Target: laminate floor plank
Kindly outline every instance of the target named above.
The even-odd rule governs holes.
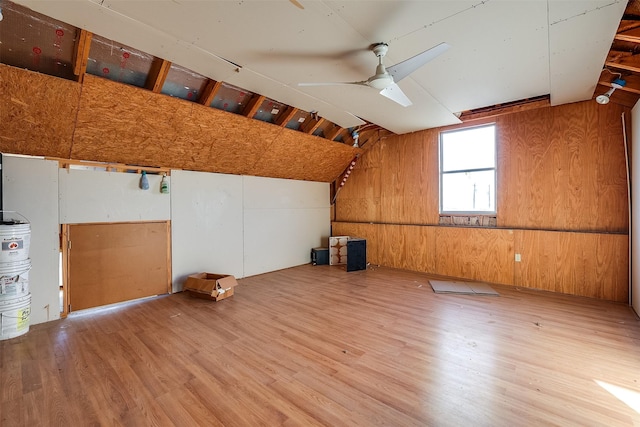
[[[33,326],[27,335],[0,342],[0,426],[8,426],[327,426],[529,426],[533,425],[640,426],[640,322],[628,305],[493,284],[500,297],[434,294],[427,281],[443,277],[379,267],[348,273],[342,267],[306,265],[239,280],[234,297],[217,302],[193,298],[183,292],[70,314],[66,319]]]

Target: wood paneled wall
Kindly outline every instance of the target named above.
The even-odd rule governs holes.
[[[68,157],[71,150],[72,139],[81,91],[80,85],[71,81],[47,76],[0,64],[0,151],[7,153],[27,154],[37,156]]]
[[[0,64],[0,150],[9,153],[24,154],[190,170],[326,182],[332,182],[361,150],[346,145],[267,123],[86,74],[82,84]]]
[[[438,144],[440,128],[387,138],[371,148],[363,155],[337,199],[332,233],[367,238],[369,263],[455,277],[534,288],[617,301],[628,301],[628,210],[625,159],[621,115],[629,109],[612,103],[604,106],[588,101],[555,107],[544,108],[496,117],[498,145],[498,228],[473,228],[438,226],[439,204]],[[522,262],[515,262],[515,253],[521,254]]]

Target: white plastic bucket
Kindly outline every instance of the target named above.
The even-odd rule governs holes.
[[[30,236],[31,238],[30,224],[27,219],[15,212],[11,211],[0,211],[0,263],[6,263],[18,261],[23,261],[29,258]]]
[[[0,299],[13,298],[29,294],[29,280],[28,273],[31,268],[31,259],[9,263],[0,263]]]
[[[31,304],[31,294],[17,298],[0,300],[0,340],[4,340],[20,336],[28,332],[30,324]]]

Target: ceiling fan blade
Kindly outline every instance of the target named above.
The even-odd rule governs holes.
[[[429,49],[395,65],[387,67],[387,71],[393,76],[395,82],[398,82],[413,72],[441,54],[450,48],[448,44],[443,42]]]
[[[368,82],[366,81],[360,81],[356,82],[328,82],[306,83],[298,83],[297,85],[302,87],[323,86],[347,85],[363,85],[368,86]]]
[[[304,9],[304,6],[301,4],[296,0],[289,0],[292,4],[300,9]]]
[[[380,90],[380,94],[397,103],[404,107],[408,107],[413,104],[400,88],[397,84],[393,83],[381,91]]]

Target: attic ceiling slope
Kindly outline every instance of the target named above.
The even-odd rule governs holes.
[[[640,95],[640,49],[640,0],[630,0],[619,25],[605,63],[605,67],[601,73],[597,86],[593,95],[595,97],[602,95],[611,90],[616,79],[624,80],[625,84],[615,90],[608,98],[612,102],[631,107],[635,105]]]
[[[601,25],[602,22],[619,22],[624,13],[627,2],[595,1],[573,2],[562,1],[554,3],[549,12],[550,65],[551,105],[558,105],[590,99],[597,83],[611,43],[616,33],[617,26],[607,25]],[[576,74],[575,67],[580,67],[582,72]],[[570,55],[562,54],[571,51]]]
[[[550,94],[553,104],[559,104],[587,99],[598,81],[598,70],[602,64],[627,1],[621,0],[532,0],[514,1],[492,0],[424,1],[323,1],[299,0],[304,10],[288,1],[114,1],[16,0],[21,4],[52,17],[136,48],[185,67],[217,81],[225,81],[283,103],[308,111],[312,110],[345,128],[369,121],[398,134],[460,122],[455,113]],[[403,107],[382,96],[370,87],[350,86],[324,87],[298,87],[299,82],[352,82],[368,79],[378,62],[368,48],[372,43],[387,42],[390,48],[384,64],[393,65],[442,42],[450,43],[451,49],[425,65],[398,84],[414,105]]]
[[[233,114],[165,96],[87,74],[83,87],[73,140],[71,158],[147,166],[167,166],[189,170],[327,182],[331,182],[361,150],[345,145]],[[335,160],[330,165],[325,162],[327,158]]]

